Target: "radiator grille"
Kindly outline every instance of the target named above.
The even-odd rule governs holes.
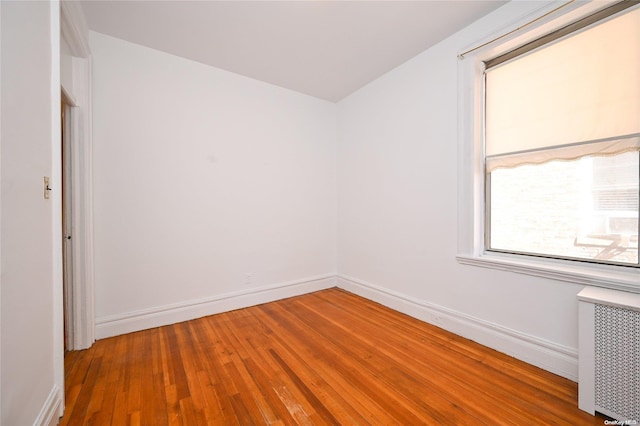
[[[595,304],[595,403],[597,411],[621,420],[635,420],[640,421],[640,312],[605,305]]]

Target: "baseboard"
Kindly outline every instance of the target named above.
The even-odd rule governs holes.
[[[359,279],[340,274],[336,277],[338,287],[384,305],[388,307],[444,329],[556,374],[574,381],[578,379],[578,359],[577,350],[551,342],[520,332],[441,306],[385,289]]]
[[[96,338],[99,339],[142,330],[181,322],[210,315],[257,305],[336,286],[336,274],[326,274],[320,276],[310,277],[299,280],[223,294],[208,298],[194,300],[116,315],[104,317],[96,319]]]
[[[63,404],[62,392],[59,386],[54,385],[38,416],[34,422],[34,426],[53,426],[57,425],[62,414]]]
[[[96,337],[99,339],[189,320],[209,315],[247,307],[308,293],[336,286],[396,310],[464,337],[571,380],[578,381],[578,360],[577,349],[567,347],[514,330],[444,307],[383,288],[359,279],[343,275],[328,274],[294,281],[237,292],[232,292],[209,298],[187,301],[180,303],[96,319]]]

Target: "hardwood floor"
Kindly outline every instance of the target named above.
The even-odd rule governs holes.
[[[267,304],[98,341],[88,350],[69,353],[66,358],[66,412],[60,425],[214,425],[293,424],[488,425],[506,424],[521,425],[603,425],[603,418],[588,415],[577,408],[577,384],[344,291],[335,288]]]

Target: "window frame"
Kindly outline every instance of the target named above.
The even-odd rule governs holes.
[[[488,189],[486,184],[484,165],[484,80],[485,62],[504,54],[611,6],[619,1],[581,3],[577,2],[568,3],[552,2],[522,17],[502,31],[476,43],[459,54],[458,70],[458,247],[456,259],[461,264],[507,271],[585,285],[595,286],[640,293],[640,273],[636,267],[590,263],[574,260],[567,260],[491,251],[486,250],[486,224],[487,216],[485,204]]]

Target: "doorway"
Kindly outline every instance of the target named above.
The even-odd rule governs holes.
[[[72,210],[73,203],[72,172],[72,145],[70,136],[72,131],[71,120],[72,109],[69,98],[65,94],[63,89],[61,99],[61,121],[62,195],[62,233],[63,279],[63,311],[64,349],[65,353],[74,348],[73,341],[74,320],[73,311],[73,258],[72,237],[73,233]]]

